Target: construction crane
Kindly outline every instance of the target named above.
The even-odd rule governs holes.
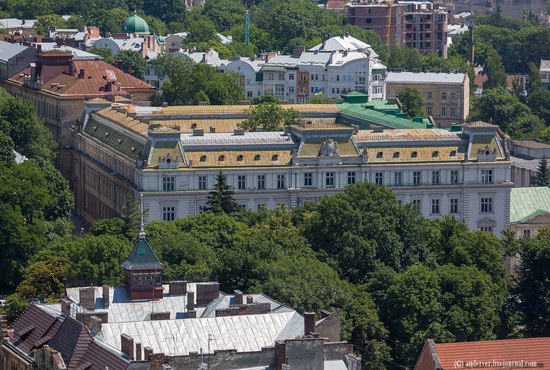
[[[246,10],[244,21],[244,36],[245,40],[244,41],[246,46],[249,46],[250,44],[250,15],[248,10]]]
[[[394,2],[394,0],[386,0],[383,2],[387,5],[388,9],[387,14],[386,34],[386,44],[389,48],[390,44],[391,36],[391,15],[392,9]]]

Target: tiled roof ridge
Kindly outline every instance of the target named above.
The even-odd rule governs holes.
[[[467,344],[476,345],[484,343],[493,343],[497,342],[499,343],[518,342],[537,341],[541,341],[545,340],[550,341],[550,337],[534,337],[532,338],[518,338],[496,339],[492,339],[473,341],[452,342],[440,343],[435,343],[436,347],[442,346],[446,347],[447,346],[462,344]]]
[[[80,361],[85,354],[87,350],[89,345],[93,340],[89,331],[83,324],[79,322],[81,326],[81,330],[70,362],[68,365],[68,369],[72,369],[78,367]]]

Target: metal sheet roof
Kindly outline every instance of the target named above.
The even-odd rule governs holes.
[[[512,188],[510,198],[510,223],[520,223],[538,215],[545,213],[550,213],[550,188],[546,187],[525,187],[521,188]]]
[[[116,323],[107,323],[102,325],[102,331],[94,338],[112,347],[121,348],[121,335],[126,334],[132,337],[135,341],[152,348],[154,353],[163,353],[169,355],[187,355],[192,352],[212,353],[216,350],[223,350],[234,349],[240,352],[247,352],[260,351],[262,347],[272,346],[276,340],[280,340],[295,338],[303,332],[303,317],[295,312],[284,312],[271,314],[235,316],[207,318]]]
[[[461,84],[464,82],[465,74],[463,73],[443,73],[421,72],[388,72],[386,79],[386,83],[430,83],[445,84],[454,83]]]
[[[18,44],[15,44],[3,41],[0,41],[0,61],[8,61],[15,56],[27,49],[29,47]]]

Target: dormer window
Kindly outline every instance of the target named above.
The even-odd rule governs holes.
[[[244,156],[242,154],[237,156],[237,161],[243,161],[244,160]]]
[[[383,158],[383,152],[379,151],[381,152],[377,152],[376,158]]]
[[[432,153],[432,157],[438,157],[439,156],[439,152],[437,151],[433,151]]]
[[[121,144],[122,143],[122,139],[118,139],[118,144]]]
[[[256,161],[259,161],[261,157],[260,154],[256,154],[254,157],[255,162]]]
[[[456,150],[452,150],[450,153],[450,155],[451,157],[455,157],[457,154]]]
[[[400,152],[394,152],[393,154],[393,158],[399,158],[400,156]]]
[[[417,151],[413,151],[411,154],[412,159],[413,158],[417,158],[418,154]]]
[[[279,158],[278,154],[273,154],[271,159],[273,160],[271,161],[277,161]]]
[[[224,161],[225,159],[225,155],[220,155],[218,159],[218,161]]]
[[[197,128],[197,124],[196,123],[192,123],[191,128],[192,130]]]
[[[202,162],[206,162],[207,157],[205,156],[207,155],[201,155],[200,157],[200,161]]]

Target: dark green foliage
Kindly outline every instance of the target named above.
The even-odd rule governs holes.
[[[422,97],[417,89],[411,88],[405,88],[397,91],[396,96],[402,104],[403,111],[404,111],[411,117],[421,117],[425,116]]]
[[[528,335],[537,337],[550,335],[550,306],[548,303],[550,299],[550,291],[548,283],[550,278],[548,266],[550,262],[550,233],[547,228],[539,233],[536,238],[523,240],[522,252],[520,253],[522,262],[522,272],[520,276],[518,287],[518,301],[524,316],[524,320],[525,330]]]
[[[97,55],[103,57],[103,58],[107,63],[112,64],[114,63],[114,57],[110,48],[100,48],[92,47],[89,51],[89,52]]]
[[[535,179],[535,184],[533,185],[540,186],[546,186],[550,185],[550,170],[548,166],[548,160],[544,157],[540,160]]]
[[[534,114],[535,114],[543,120],[546,126],[550,126],[550,91],[544,89],[538,88],[530,93],[527,98],[527,104]]]
[[[156,61],[159,71],[159,76],[164,77],[168,77],[170,81],[167,81],[163,86],[163,91],[158,93],[155,97],[154,101],[158,104],[165,102],[171,105],[195,104],[199,98],[202,100],[206,96],[208,102],[215,105],[230,104],[236,104],[243,98],[243,92],[238,80],[238,75],[231,73],[219,73],[214,67],[204,64],[194,64],[192,60],[186,57],[176,57],[170,54],[166,53],[159,56]]]
[[[238,211],[239,207],[233,196],[233,191],[231,187],[226,183],[226,176],[220,171],[216,178],[216,182],[213,189],[209,194],[206,204],[208,205],[207,210],[216,214],[226,214],[230,215]]]
[[[127,50],[122,50],[116,57],[115,64],[122,70],[136,77],[136,78],[143,79],[146,67],[146,62],[141,56],[138,52]]]
[[[15,159],[14,144],[10,137],[4,133],[0,132],[0,163],[4,164],[4,165],[8,166],[14,163]]]
[[[484,89],[489,89],[499,87],[506,87],[506,73],[503,65],[501,56],[495,51],[491,51],[487,56],[485,66],[485,72],[488,78],[484,85]]]
[[[291,108],[289,109],[284,108],[277,102],[271,102],[267,101],[267,102],[258,103],[250,108],[248,116],[246,120],[242,122],[240,126],[248,130],[253,131],[259,128],[265,131],[281,131],[284,126],[293,124],[296,119],[302,118],[302,115],[297,111]]]

